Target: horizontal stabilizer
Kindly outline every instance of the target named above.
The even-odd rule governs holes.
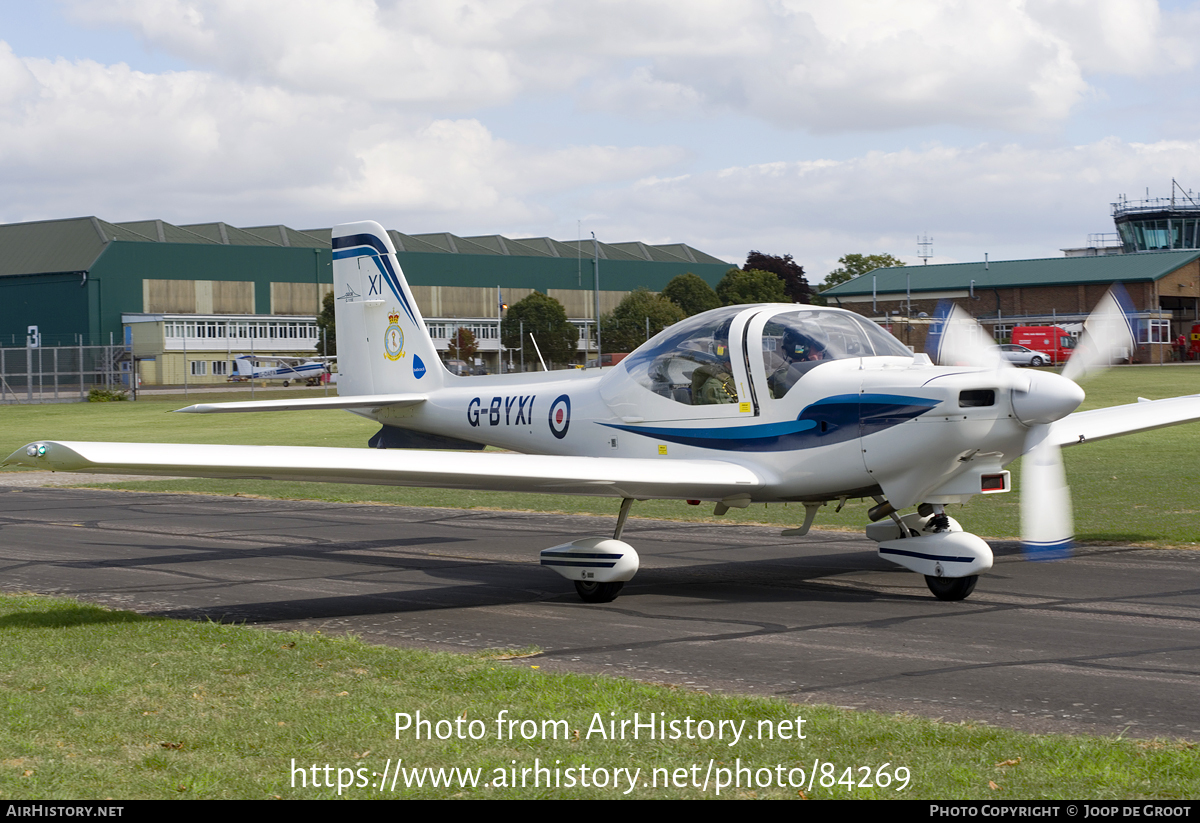
[[[181,413],[229,413],[314,410],[396,407],[417,405],[427,399],[425,394],[402,394],[312,398],[199,404],[176,410]]]
[[[751,493],[764,483],[751,469],[722,461],[525,455],[521,454],[298,447],[39,441],[18,449],[3,462],[45,470],[241,479],[264,479],[606,496],[611,497],[714,500]]]

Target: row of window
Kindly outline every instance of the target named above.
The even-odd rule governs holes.
[[[229,361],[215,361],[193,360],[189,362],[190,368],[190,372],[192,376],[206,376],[211,363],[211,374],[215,376],[224,376],[230,374],[230,366]]]
[[[480,324],[428,323],[427,329],[431,337],[435,340],[439,339],[443,340],[452,338],[456,330],[460,328],[470,331],[477,340],[493,340],[498,338],[499,332],[497,324]]]
[[[451,339],[456,329],[461,328],[468,329],[478,340],[493,340],[498,338],[499,329],[497,324],[471,323],[460,324],[439,322],[425,324],[431,337],[436,340]],[[592,324],[585,322],[573,322],[578,332],[578,337],[581,342],[590,340],[594,335],[591,334]]]
[[[262,321],[256,322],[211,320],[213,321],[174,320],[164,322],[164,331],[166,339],[268,339],[313,340],[318,339],[318,330],[315,322],[293,321]]]
[[[1122,241],[1127,251],[1137,251],[1171,249],[1191,249],[1200,248],[1200,220],[1183,218],[1147,220],[1124,222],[1117,224]]]

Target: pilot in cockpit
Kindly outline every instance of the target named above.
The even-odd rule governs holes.
[[[735,382],[733,377],[728,344],[728,335],[731,321],[727,320],[717,328],[708,344],[708,353],[701,365],[696,367],[691,376],[691,393],[693,405],[706,405],[736,403],[738,398]]]

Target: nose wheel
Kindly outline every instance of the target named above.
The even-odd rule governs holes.
[[[961,601],[970,595],[974,589],[978,580],[978,575],[955,578],[941,578],[929,575],[924,575],[927,586],[937,599],[944,601]]]

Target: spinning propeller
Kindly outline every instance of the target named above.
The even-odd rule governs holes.
[[[1072,506],[1059,446],[1050,437],[1052,424],[1075,410],[1085,397],[1077,382],[1101,372],[1115,360],[1129,356],[1135,341],[1121,301],[1123,293],[1119,286],[1109,290],[1086,321],[1079,343],[1061,374],[1018,370],[1000,354],[1000,350],[972,317],[955,305],[946,316],[937,355],[941,365],[965,365],[994,369],[997,386],[1009,389],[1014,416],[1028,429],[1022,453],[1024,457],[1021,478],[1021,526],[1023,547],[1036,559],[1051,559],[1067,555],[1073,539]]]

